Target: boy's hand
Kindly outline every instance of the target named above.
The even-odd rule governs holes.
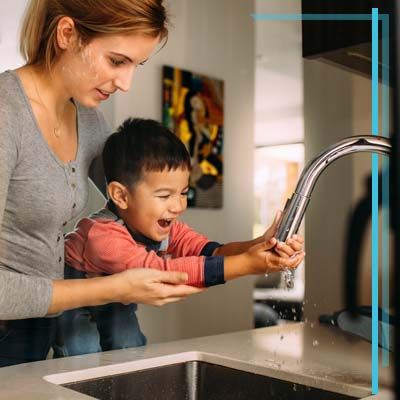
[[[289,238],[284,242],[278,242],[274,249],[276,253],[282,257],[291,257],[295,254],[299,252],[303,249],[304,239],[301,235],[296,234]],[[267,242],[273,238],[274,238],[278,228],[278,226],[282,218],[282,211],[278,210],[276,214],[273,222],[269,228],[266,231],[262,237],[263,242]]]
[[[262,238],[264,242],[267,242],[274,237],[277,231],[279,223],[280,223],[282,216],[282,211],[278,210],[276,214],[273,222],[263,235]]]
[[[296,234],[292,236],[293,237],[287,239],[286,242],[278,242],[273,250],[282,257],[291,257],[303,250],[304,238],[300,235]]]
[[[277,243],[276,239],[272,238],[267,242],[257,244],[248,249],[245,254],[252,274],[257,274],[277,272],[284,270],[284,268],[296,268],[302,261],[306,253],[295,251],[295,249],[302,246],[302,241],[291,239],[292,244],[279,243],[280,247],[279,252],[282,252],[283,255],[278,254],[273,250]]]

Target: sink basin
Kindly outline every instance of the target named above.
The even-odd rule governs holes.
[[[184,400],[225,400],[266,399],[270,400],[281,399],[289,399],[326,400],[354,399],[358,398],[301,385],[273,378],[202,361],[188,361],[158,367],[90,379],[61,384],[65,387],[101,400]]]

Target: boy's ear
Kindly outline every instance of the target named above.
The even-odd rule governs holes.
[[[113,181],[109,183],[107,188],[108,194],[110,198],[116,206],[123,210],[127,209],[128,205],[128,191],[126,187],[120,183],[115,181]]]

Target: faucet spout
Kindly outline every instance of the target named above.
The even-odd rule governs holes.
[[[323,171],[336,160],[348,154],[360,152],[369,152],[390,155],[392,146],[390,140],[386,138],[378,136],[352,136],[341,141],[331,146],[319,154],[307,164],[300,177],[299,181],[293,194],[287,201],[283,213],[276,235],[277,240],[284,241],[297,232],[301,223],[317,180]],[[292,286],[293,277],[289,275],[293,272],[288,269],[289,277],[285,277],[286,282],[291,282],[288,286]]]

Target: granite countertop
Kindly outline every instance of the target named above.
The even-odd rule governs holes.
[[[43,400],[50,399],[88,399],[88,397],[55,384],[119,373],[173,363],[194,360],[205,361],[289,381],[298,384],[302,384],[357,397],[386,400],[395,398],[391,390],[393,383],[391,368],[380,368],[380,390],[377,396],[370,397],[371,377],[371,346],[366,341],[345,333],[332,326],[323,326],[316,323],[293,323],[271,327],[152,345],[139,348],[127,349],[32,363],[0,369],[0,399],[12,400],[17,399]]]

